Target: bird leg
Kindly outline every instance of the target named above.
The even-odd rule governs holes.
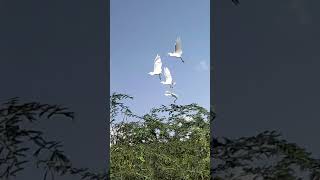
[[[159,78],[161,81],[161,75],[159,73]]]
[[[181,60],[184,64],[184,59],[183,61],[182,57],[180,57]]]

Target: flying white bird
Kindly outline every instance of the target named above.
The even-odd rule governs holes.
[[[166,85],[170,85],[170,88],[174,88],[173,87],[176,83],[177,82],[173,82],[171,74],[168,68],[166,67],[164,67],[164,75],[166,80],[165,81],[161,81],[162,84]]]
[[[162,64],[160,56],[159,57],[158,53],[154,61],[154,68],[153,72],[152,72],[147,73],[153,76],[154,75],[159,75],[159,79],[161,80],[162,66]]]
[[[175,103],[178,98],[178,95],[169,91],[166,91],[164,95],[166,96],[170,96],[175,98],[174,103]]]
[[[175,48],[174,52],[171,53],[171,52],[167,54],[172,57],[180,58],[183,63],[184,63],[184,61],[181,56],[182,56],[182,50],[181,41],[180,37],[178,37],[175,43]]]

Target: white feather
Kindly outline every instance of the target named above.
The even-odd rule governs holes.
[[[153,72],[149,72],[150,75],[158,75],[162,73],[162,62],[160,57],[157,53],[157,55],[154,61],[154,68]]]
[[[168,55],[172,57],[181,58],[182,54],[182,49],[181,40],[179,36],[176,40],[175,44],[175,48],[173,52],[168,53]]]
[[[177,83],[173,82],[171,74],[169,68],[165,67],[164,66],[164,71],[165,81],[161,81],[162,84],[166,85],[170,85],[171,87]]]

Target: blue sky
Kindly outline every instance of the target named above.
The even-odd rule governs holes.
[[[129,104],[134,111],[140,113],[148,112],[153,107],[157,107],[163,104],[168,105],[173,102],[172,98],[164,96],[165,90],[169,89],[161,84],[158,77],[148,75],[149,71],[153,71],[153,61],[158,53],[161,57],[163,65],[170,69],[173,79],[177,83],[173,91],[180,96],[176,104],[185,104],[196,103],[209,109],[210,99],[210,13],[210,0],[163,0],[159,1],[149,0],[111,0],[111,17],[110,32],[111,39],[110,43],[111,75],[110,87],[112,92],[125,93],[134,96],[134,101]],[[184,64],[179,60],[166,56],[168,52],[173,51],[175,40],[180,35],[182,43]]]

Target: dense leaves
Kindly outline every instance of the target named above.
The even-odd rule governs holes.
[[[210,175],[214,180],[225,179],[265,179],[269,180],[284,179],[320,179],[320,160],[314,158],[304,149],[281,138],[279,134],[273,131],[266,131],[255,136],[235,139],[212,137],[210,143],[210,122],[214,123],[215,112],[210,112],[196,104],[182,105],[173,104],[151,109],[150,112],[141,116],[134,114],[124,101],[134,98],[126,95],[114,93],[110,98],[111,152],[111,164],[110,175],[111,179],[192,179],[210,179]],[[94,173],[86,168],[76,168],[63,150],[63,144],[58,141],[49,140],[41,130],[32,128],[34,123],[54,117],[73,119],[75,115],[66,108],[60,106],[36,103],[21,103],[18,98],[13,98],[0,105],[0,179],[8,179],[22,173],[25,167],[33,165],[43,171],[43,179],[50,179],[59,175],[73,175],[81,179],[104,180],[108,179],[109,174],[105,171],[101,173]],[[210,169],[210,159],[213,163]]]
[[[209,133],[210,122],[214,124],[215,112],[211,111],[209,117],[209,112],[205,109],[195,104],[185,105],[175,105],[163,106],[151,109],[150,112],[142,116],[133,115],[128,106],[124,106],[124,100],[129,98],[121,98],[121,104],[127,114],[119,117],[127,117],[121,119],[112,121],[111,125],[112,129],[111,139],[113,140],[111,146],[111,175],[112,179],[210,179],[209,173],[214,180],[225,179],[266,179],[270,180],[285,179],[320,179],[320,161],[311,157],[311,154],[304,149],[295,144],[282,139],[280,135],[274,131],[266,131],[255,136],[251,137],[244,137],[236,139],[220,138],[213,136],[209,145],[210,138]],[[213,165],[209,170],[210,159]]]
[[[210,171],[210,145],[209,114],[207,110],[195,104],[187,105],[183,106],[171,104],[170,106],[163,106],[151,109],[150,113],[140,116],[129,114],[132,119],[125,121],[114,121],[111,125],[113,132],[110,138],[114,141],[111,146],[111,179],[191,179],[209,179]],[[118,103],[123,106],[123,103]]]

